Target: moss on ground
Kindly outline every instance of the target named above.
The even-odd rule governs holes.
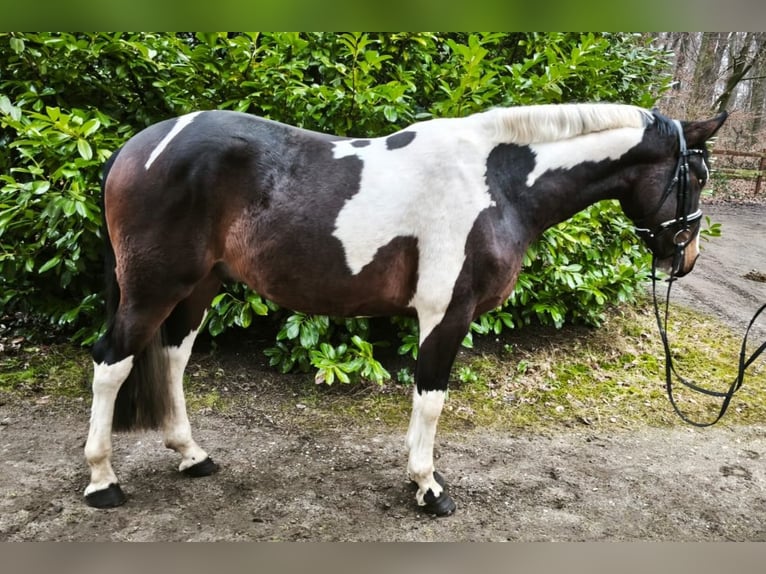
[[[477,374],[477,382],[459,386],[450,396],[451,410],[472,412],[475,424],[515,428],[591,425],[625,427],[684,424],[673,411],[666,393],[664,378],[665,359],[653,315],[645,308],[624,307],[610,315],[600,329],[582,330],[574,337],[563,331],[549,341],[521,341],[503,353],[486,353],[478,357],[466,357],[461,361]],[[724,392],[736,377],[740,338],[715,320],[681,308],[673,308],[669,335],[676,367],[682,376],[707,388]],[[725,421],[738,425],[766,421],[766,363],[762,360],[750,367],[743,389],[734,397]],[[677,384],[674,389],[678,404],[691,419],[701,421],[712,420],[717,414],[722,400],[706,398]]]
[[[90,386],[91,362],[89,355],[81,349],[65,344],[60,345],[30,346],[8,355],[0,354],[0,391],[21,396],[48,395],[52,396],[79,397],[88,395]]]
[[[575,426],[631,428],[643,425],[659,426],[684,424],[673,411],[664,389],[664,358],[654,318],[646,301],[637,306],[623,306],[613,310],[600,328],[570,327],[560,330],[533,327],[477,342],[473,350],[461,350],[453,370],[453,381],[441,424],[442,430],[455,431],[484,427],[541,432]],[[405,428],[409,419],[411,386],[397,383],[352,385],[316,386],[311,375],[281,375],[263,366],[255,356],[260,349],[228,354],[226,349],[194,355],[187,373],[187,402],[191,411],[210,410],[230,413],[256,405],[288,417],[300,416],[300,423],[309,427],[330,422],[336,426],[376,424]],[[92,367],[87,351],[67,345],[24,348],[10,355],[0,355],[0,392],[22,397],[55,396],[88,398]],[[724,390],[735,377],[741,334],[735,334],[714,319],[675,306],[669,332],[679,373],[707,387]],[[766,359],[751,365],[744,386],[731,403],[730,412],[722,424],[745,424],[766,421]],[[708,420],[716,414],[720,401],[678,389],[678,403],[692,419]]]

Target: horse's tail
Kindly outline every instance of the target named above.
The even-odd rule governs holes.
[[[129,375],[120,388],[115,403],[112,428],[115,432],[161,428],[171,409],[169,367],[167,355],[162,346],[163,335],[162,330],[158,330],[143,350],[137,353]],[[105,183],[112,165],[119,154],[119,150],[111,156],[105,166],[102,179],[101,209],[104,215],[103,232],[105,247],[106,333],[97,345],[101,347],[99,354],[105,358],[109,358],[109,347],[117,309],[120,301],[120,289],[116,275],[116,259],[113,245],[110,239],[105,217],[104,200]]]
[[[162,337],[159,330],[146,347],[135,358],[131,372],[120,388],[115,403],[113,426],[114,432],[162,428],[170,412],[170,386],[167,354],[162,346]]]

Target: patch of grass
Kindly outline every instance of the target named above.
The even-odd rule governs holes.
[[[230,401],[223,397],[217,389],[202,391],[195,389],[187,389],[185,395],[186,397],[187,409],[192,412],[196,411],[209,410],[220,412],[225,412],[228,408]]]
[[[83,397],[89,394],[90,379],[92,372],[91,360],[88,354],[73,346],[63,344],[57,345],[26,347],[11,355],[0,355],[0,391],[19,396],[47,395],[69,397]]]
[[[643,425],[660,426],[684,424],[674,412],[666,394],[664,380],[664,355],[654,319],[647,305],[643,307],[623,307],[611,314],[600,329],[567,329],[558,333],[540,332],[537,337],[514,337],[510,352],[484,353],[478,360],[480,377],[477,384],[460,385],[451,393],[448,411],[471,414],[475,425],[513,428],[548,428],[581,425],[631,428]],[[677,369],[684,377],[710,389],[725,391],[735,378],[741,335],[733,333],[717,321],[676,306],[672,311],[673,323],[668,329]],[[743,387],[733,400],[724,423],[745,424],[766,420],[766,365],[760,361],[750,367]],[[721,400],[707,398],[676,385],[673,390],[679,405],[692,420],[707,421],[717,416]],[[477,357],[464,357],[460,363],[477,364]],[[446,426],[450,424],[448,415],[444,420]]]
[[[453,369],[449,397],[439,425],[442,430],[455,432],[477,428],[544,432],[570,427],[628,429],[643,426],[682,426],[686,424],[674,412],[666,394],[664,379],[664,355],[655,321],[648,300],[637,305],[614,308],[600,328],[568,327],[562,330],[534,327],[483,340],[477,338],[474,350],[462,350]],[[732,332],[718,320],[675,306],[671,311],[670,337],[677,368],[683,376],[708,388],[724,391],[735,377],[741,334]],[[329,390],[311,385],[299,388],[295,401],[305,404],[315,412],[334,413],[353,424],[364,424],[377,421],[404,429],[409,421],[411,387],[390,383],[382,388],[372,385],[356,390]],[[762,359],[750,367],[744,386],[733,400],[727,415],[720,424],[732,425],[758,423],[766,419],[766,361]],[[720,400],[703,397],[677,385],[675,393],[680,406],[691,419],[702,421],[712,420],[718,412]]]
[[[442,430],[458,432],[475,428],[488,428],[545,432],[570,427],[635,428],[641,426],[684,425],[672,409],[664,388],[664,356],[649,302],[643,301],[635,306],[624,306],[611,310],[601,328],[570,327],[560,330],[536,327],[505,333],[499,337],[476,338],[474,350],[461,350],[453,370],[450,392],[440,424]],[[187,403],[191,412],[207,409],[234,413],[254,408],[278,414],[284,424],[331,425],[339,428],[376,423],[405,430],[409,421],[412,385],[400,383],[316,386],[311,375],[280,375],[257,361],[260,349],[220,349],[212,353],[193,356],[187,375]],[[674,306],[669,333],[679,373],[703,386],[724,391],[735,377],[741,334],[731,332],[717,320]],[[88,352],[70,345],[23,349],[13,355],[0,356],[0,392],[21,396],[43,395],[88,398],[92,369]],[[720,424],[729,425],[761,423],[766,419],[766,358],[751,365],[744,386],[733,400],[728,414]],[[721,402],[678,388],[678,404],[692,419],[704,421],[714,417]]]

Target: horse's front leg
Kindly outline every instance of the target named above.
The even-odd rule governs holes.
[[[444,480],[435,470],[433,459],[433,453],[437,424],[445,400],[446,390],[432,390],[422,391],[418,386],[414,389],[412,413],[406,443],[409,452],[408,477],[417,485],[416,502],[428,512],[441,516],[448,515],[455,511],[456,505],[447,492]]]
[[[434,469],[433,452],[437,425],[445,401],[450,372],[458,348],[467,330],[470,320],[465,314],[454,314],[444,318],[435,328],[421,337],[411,418],[406,440],[406,446],[409,451],[408,474],[411,480],[417,484],[416,502],[429,513],[444,516],[452,514],[457,506],[447,492],[444,480]],[[421,330],[424,322],[421,318]]]

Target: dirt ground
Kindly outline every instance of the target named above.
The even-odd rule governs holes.
[[[478,430],[438,434],[437,467],[445,476],[459,509],[452,517],[435,519],[418,512],[404,470],[407,461],[402,447],[407,420],[395,429],[374,420],[351,428],[335,416],[319,427],[324,414],[303,404],[290,405],[290,386],[274,384],[279,378],[254,367],[251,382],[244,407],[222,414],[204,408],[191,416],[197,440],[222,467],[217,475],[192,480],[176,472],[177,456],[163,447],[158,433],[116,435],[114,464],[129,501],[121,508],[99,511],[85,506],[80,495],[89,480],[82,454],[88,419],[88,404],[74,399],[0,400],[0,541],[229,541],[262,540],[363,541],[542,541],[653,540],[676,541],[766,541],[766,426],[738,427],[730,423],[703,431],[685,427],[611,432],[586,427],[550,434],[509,434]],[[766,235],[763,231],[765,206],[710,206],[705,210],[723,225],[723,237],[707,245],[696,271],[676,285],[675,300],[721,317],[739,333],[766,296],[766,284],[749,278],[766,272]],[[766,328],[760,327],[753,340],[763,339]]]
[[[766,302],[766,204],[722,204],[705,206],[704,211],[713,221],[721,224],[722,237],[701,242],[702,253],[692,274],[675,283],[672,289],[672,300],[717,317],[727,323],[738,333],[743,333],[756,310]],[[751,337],[753,342],[766,339],[766,321],[764,317],[754,324]]]

